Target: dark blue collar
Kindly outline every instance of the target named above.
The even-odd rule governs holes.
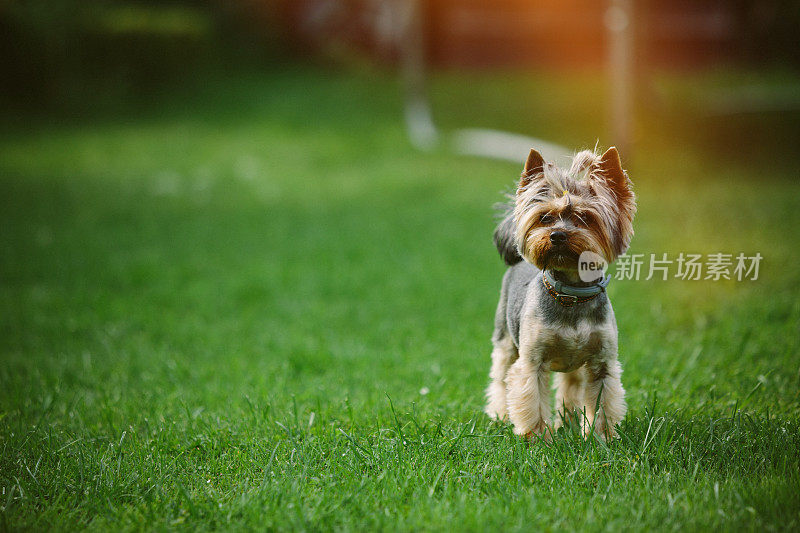
[[[560,304],[568,307],[578,303],[583,303],[592,299],[598,295],[604,292],[611,279],[611,275],[604,276],[591,285],[583,287],[571,286],[557,280],[547,271],[542,271],[540,276],[545,287],[550,295]]]

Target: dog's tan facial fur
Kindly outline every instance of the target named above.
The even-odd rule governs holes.
[[[609,263],[626,250],[633,234],[632,222],[635,211],[635,200],[628,177],[622,169],[618,153],[614,147],[600,156],[586,150],[576,155],[570,168],[566,171],[544,162],[538,152],[531,150],[517,190],[514,212],[516,235],[520,255],[540,269],[573,270],[577,268],[578,256],[585,251],[597,253]],[[561,247],[554,247],[549,236],[557,230],[566,234],[566,241]]]

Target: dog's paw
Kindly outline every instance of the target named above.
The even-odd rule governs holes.
[[[559,410],[556,415],[553,425],[554,432],[562,428],[580,430],[583,424],[583,418],[581,412],[576,410],[567,410],[565,411]]]
[[[528,441],[539,439],[546,441],[552,440],[552,430],[545,422],[541,422],[530,428],[514,428],[514,433],[525,438]]]
[[[597,427],[585,426],[583,431],[584,439],[596,438],[605,443],[609,443],[619,436],[613,428],[603,427]]]
[[[488,416],[493,420],[500,422],[507,421],[508,417],[507,411],[504,405],[501,409],[501,407],[496,406],[492,404],[490,404],[485,407],[484,412]]]

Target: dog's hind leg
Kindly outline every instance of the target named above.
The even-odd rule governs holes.
[[[570,372],[564,373],[556,372],[555,376],[556,388],[556,405],[557,413],[554,425],[555,430],[564,425],[569,425],[572,420],[580,424],[582,412],[585,404],[585,369],[582,367]]]

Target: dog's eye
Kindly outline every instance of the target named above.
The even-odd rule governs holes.
[[[545,214],[540,217],[540,223],[543,224],[549,224],[553,222],[553,218],[551,214]]]
[[[577,225],[582,226],[586,226],[588,225],[586,219],[584,215],[580,213],[574,213],[572,217],[573,222]]]

